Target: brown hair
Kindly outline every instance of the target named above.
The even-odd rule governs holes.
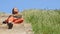
[[[15,8],[12,9],[12,14],[16,14],[14,11]],[[18,12],[17,11],[17,13],[18,13]]]

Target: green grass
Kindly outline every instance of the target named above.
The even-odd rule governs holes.
[[[59,11],[49,10],[25,10],[21,13],[23,13],[25,20],[27,23],[31,23],[32,25],[32,29],[33,27],[34,34],[60,34],[60,15]]]
[[[36,10],[32,9],[34,10],[31,9],[29,10],[24,10],[22,13],[24,18],[27,23],[31,23],[32,24],[32,28],[34,32],[34,34],[60,34],[60,10],[38,10],[34,9]],[[5,14],[2,12],[0,12],[0,15]]]
[[[24,16],[25,21],[32,24],[32,29],[33,27],[34,34],[60,34],[60,15],[59,11],[49,10],[24,10],[22,13]]]
[[[38,10],[34,9],[36,10],[32,9],[34,10],[31,9],[29,10],[24,10],[22,13],[24,18],[27,23],[31,23],[32,24],[32,28],[34,32],[34,34],[60,34],[60,10]],[[5,13],[0,12],[0,16],[1,15]]]

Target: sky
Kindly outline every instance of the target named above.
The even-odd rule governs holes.
[[[12,8],[16,7],[17,8],[21,11],[27,9],[35,9],[33,8],[38,9],[42,9],[46,8],[51,9],[60,9],[60,0],[0,0],[0,12],[2,12],[11,13],[12,9]]]

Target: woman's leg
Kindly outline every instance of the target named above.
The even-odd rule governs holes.
[[[13,17],[10,17],[8,20],[7,26],[8,24],[8,29],[12,29],[13,27],[13,23],[12,25],[13,19]]]
[[[22,23],[24,21],[22,17],[21,19],[15,20],[14,23],[17,24]]]
[[[7,26],[8,24],[8,29],[12,29],[13,25],[12,23],[8,23]]]

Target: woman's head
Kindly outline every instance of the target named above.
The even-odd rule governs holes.
[[[18,14],[19,10],[17,8],[13,8],[12,10],[12,14]]]

